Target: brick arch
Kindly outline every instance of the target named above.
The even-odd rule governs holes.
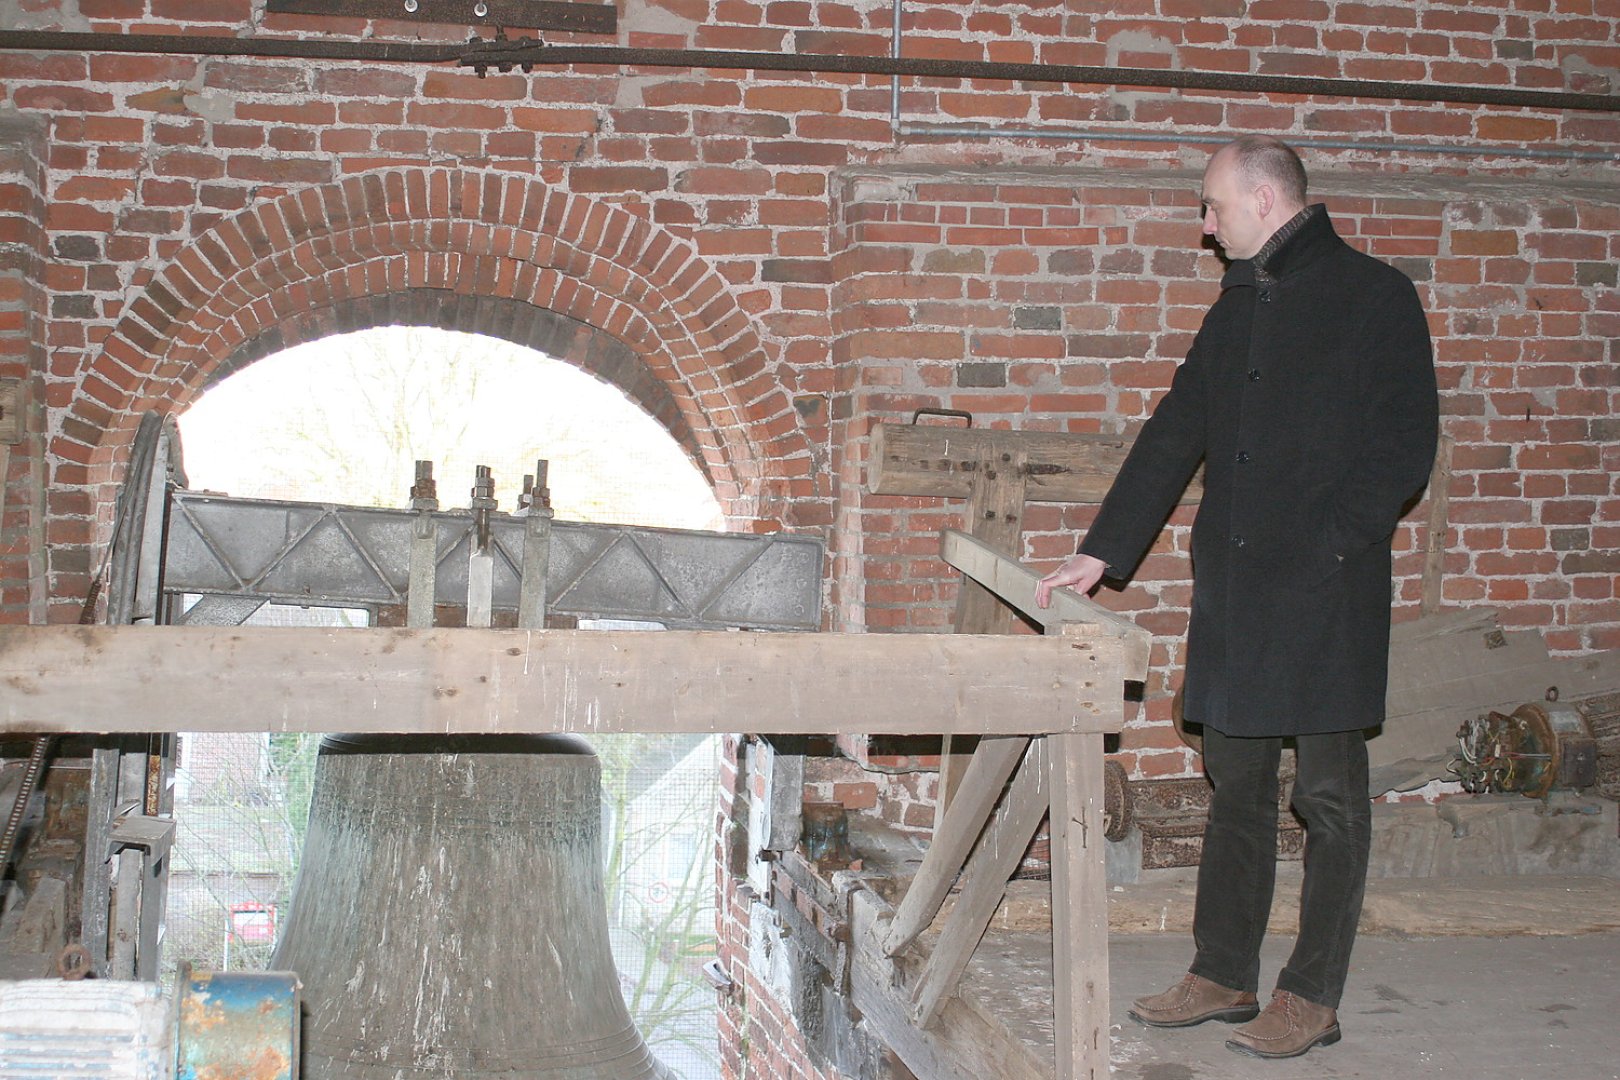
[[[712,482],[701,445],[670,390],[634,350],[602,330],[552,310],[507,297],[462,294],[443,289],[412,288],[349,298],[308,310],[261,331],[206,374],[193,393],[203,393],[252,363],[289,348],[335,335],[383,326],[420,326],[482,334],[523,346],[586,371],[614,386],[659,422]]]
[[[812,453],[787,396],[772,378],[766,348],[726,284],[687,242],[622,208],[548,186],[529,177],[467,170],[416,168],[368,173],[268,200],[221,222],[181,250],[131,303],[84,371],[52,447],[61,460],[86,466],[88,479],[107,483],[142,411],[187,403],[219,368],[273,329],[295,326],[314,312],[421,290],[505,300],[555,313],[615,338],[663,388],[728,516],[742,523],[789,519],[787,476],[805,474]]]

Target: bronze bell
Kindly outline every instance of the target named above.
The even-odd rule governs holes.
[[[571,736],[445,736],[337,735],[321,741],[306,843],[287,923],[271,966],[297,973],[305,988],[304,1069],[306,1080],[471,1080],[671,1080],[630,1021],[609,947],[601,853],[600,764],[587,743]]]

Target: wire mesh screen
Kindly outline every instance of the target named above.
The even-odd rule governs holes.
[[[610,938],[626,1004],[649,1046],[668,1067],[687,1080],[719,1078],[715,992],[700,970],[714,956],[716,926],[713,823],[718,787],[718,740],[717,736],[614,735],[591,738],[603,765],[604,833]]]

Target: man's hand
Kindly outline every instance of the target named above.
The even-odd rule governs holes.
[[[1038,607],[1044,609],[1049,606],[1052,589],[1056,587],[1070,587],[1083,594],[1088,592],[1098,584],[1106,569],[1106,564],[1097,558],[1084,554],[1076,554],[1068,559],[1055,571],[1037,581],[1035,599]]]

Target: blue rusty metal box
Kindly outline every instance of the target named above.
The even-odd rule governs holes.
[[[300,985],[292,972],[243,972],[225,973],[187,969],[181,970],[177,998],[177,1080],[298,1080],[299,1070]]]

